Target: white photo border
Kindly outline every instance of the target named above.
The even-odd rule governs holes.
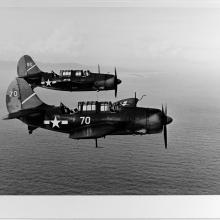
[[[28,219],[33,218],[54,218],[58,219],[65,218],[160,218],[170,218],[219,218],[220,216],[219,206],[220,202],[220,196],[0,196],[0,206],[1,208],[0,217],[5,219],[10,218]]]
[[[220,211],[219,207],[220,201],[220,196],[0,196],[0,218],[5,219],[15,219],[64,218],[170,218],[220,218]],[[118,1],[112,0],[75,0],[71,1],[67,0],[8,0],[10,1],[0,0],[0,7],[157,7],[162,4],[165,7],[175,7],[179,6],[183,7],[187,7],[187,4],[199,4],[199,7],[216,7],[220,8],[220,1],[212,0],[194,0],[190,1],[184,0],[180,1],[170,0],[122,0]]]

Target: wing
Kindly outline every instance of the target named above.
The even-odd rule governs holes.
[[[107,122],[103,123],[103,122],[101,123],[93,124],[82,126],[76,129],[71,132],[69,137],[73,139],[92,139],[104,137],[104,136],[109,135],[115,131],[116,131],[118,127],[118,123],[112,122]]]

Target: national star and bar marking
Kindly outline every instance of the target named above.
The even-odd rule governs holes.
[[[49,77],[47,81],[45,81],[46,85],[47,86],[51,86],[51,80],[50,82]]]
[[[41,82],[42,85],[46,84],[46,86],[51,86],[51,83],[54,84],[56,83],[56,80],[50,81],[48,77],[47,81],[45,81]]]
[[[52,128],[57,127],[59,128],[59,123],[64,124],[62,125],[67,125],[68,124],[68,120],[57,120],[57,118],[55,115],[54,120],[44,120],[44,124],[46,125],[50,125],[48,124],[52,123]]]

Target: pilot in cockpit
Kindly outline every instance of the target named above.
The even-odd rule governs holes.
[[[85,77],[89,76],[90,71],[88,70],[84,71],[83,70],[83,75],[81,76]]]
[[[56,74],[52,69],[51,73],[53,78],[57,77],[56,76]]]

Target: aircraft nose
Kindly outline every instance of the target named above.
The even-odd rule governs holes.
[[[119,79],[117,79],[117,84],[120,84],[122,81]]]
[[[167,116],[167,120],[166,124],[170,124],[173,120],[171,117]]]

